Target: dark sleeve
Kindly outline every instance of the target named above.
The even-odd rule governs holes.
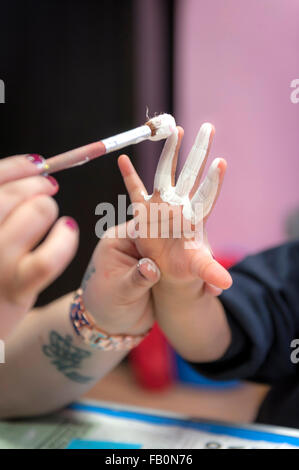
[[[214,362],[197,364],[191,363],[200,373],[216,380],[245,379],[271,384],[276,384],[293,377],[299,373],[298,365],[292,363],[290,356],[292,351],[290,344],[293,339],[299,338],[299,240],[268,250],[256,255],[248,257],[230,270],[233,280],[233,286],[219,297],[224,307],[232,334],[232,343],[222,358]]]

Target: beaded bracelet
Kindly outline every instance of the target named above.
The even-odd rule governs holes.
[[[129,335],[123,334],[115,335],[111,335],[99,328],[91,314],[85,310],[82,297],[83,292],[81,288],[76,291],[76,293],[70,307],[70,319],[76,333],[79,336],[88,344],[92,347],[105,351],[119,351],[123,350],[127,351],[137,346],[149,332],[141,335]]]

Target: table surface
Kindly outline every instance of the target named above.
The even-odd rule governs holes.
[[[124,363],[116,368],[100,381],[86,394],[84,398],[116,402],[125,405],[139,406],[144,408],[157,409],[163,410],[167,412],[176,412],[202,419],[208,419],[240,423],[249,423],[254,421],[258,409],[270,387],[261,384],[245,383],[231,389],[215,389],[207,387],[195,387],[180,383],[176,383],[169,387],[163,390],[150,390],[142,388],[138,385],[133,374],[128,364]]]

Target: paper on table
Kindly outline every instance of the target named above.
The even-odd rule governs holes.
[[[71,447],[90,448],[126,448],[169,449],[216,448],[220,449],[229,448],[294,448],[299,445],[299,433],[294,430],[293,434],[284,436],[271,431],[267,427],[267,432],[255,431],[244,429],[243,436],[257,434],[253,439],[242,438],[229,434],[229,426],[219,425],[218,428],[224,430],[219,433],[215,432],[216,425],[213,432],[206,432],[207,429],[212,429],[212,425],[202,425],[203,429],[196,429],[196,422],[183,419],[178,414],[166,415],[162,413],[152,413],[147,410],[142,410],[131,407],[125,407],[96,402],[74,405],[73,409],[67,409],[55,415],[35,419],[10,422],[0,421],[0,448],[53,448],[58,449]],[[261,438],[265,435],[265,440],[256,440]],[[291,434],[293,430],[288,430]]]

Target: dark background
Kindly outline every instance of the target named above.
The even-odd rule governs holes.
[[[38,153],[46,157],[104,138],[139,125],[134,118],[136,107],[134,91],[136,87],[134,45],[134,20],[134,0],[2,0],[0,20],[0,77],[5,83],[5,104],[0,105],[0,157],[28,153]],[[80,244],[76,257],[62,275],[39,296],[38,304],[43,304],[79,286],[90,257],[97,242],[94,229],[98,217],[93,213],[98,202],[111,202],[116,206],[118,194],[127,194],[117,167],[116,153],[99,159],[88,164],[55,175],[60,185],[60,190],[56,198],[60,208],[60,215],[74,216],[80,227]],[[172,27],[172,1],[164,1],[163,5],[165,17],[165,27],[163,31],[167,48],[171,47]],[[169,73],[163,80],[168,83],[165,100],[170,105],[172,91],[171,82],[172,54],[167,54],[167,69]],[[135,160],[134,148],[129,148],[125,151]],[[168,105],[166,112],[172,112]]]

